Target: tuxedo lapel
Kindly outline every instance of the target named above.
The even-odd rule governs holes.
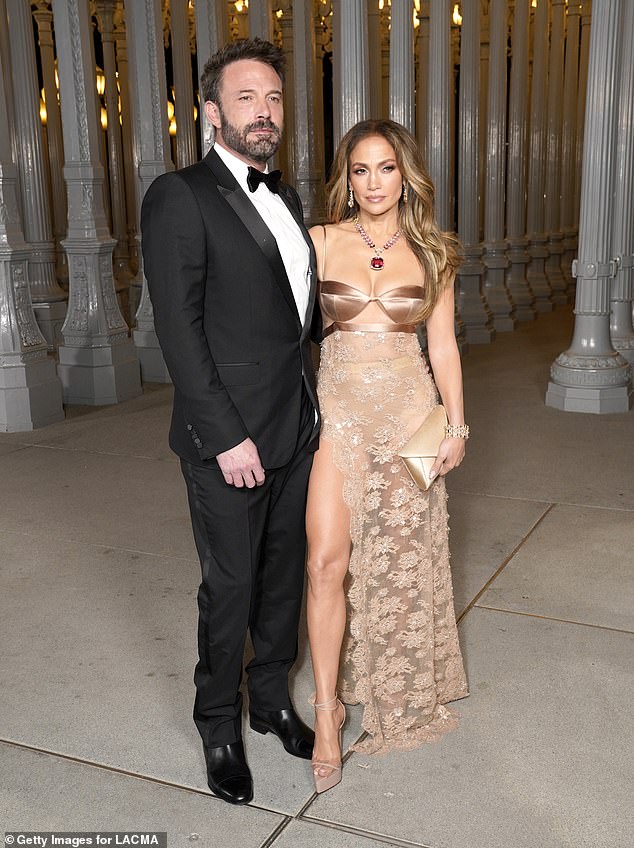
[[[304,239],[309,247],[310,253],[310,257],[311,273],[314,267],[315,255],[314,246],[306,228],[301,210],[298,209],[296,204],[291,196],[289,188],[286,184],[280,182],[279,195],[282,199],[299,227]]]
[[[217,154],[212,149],[203,160],[217,179],[217,189],[242,222],[249,234],[257,244],[273,272],[274,278],[296,319],[299,328],[301,326],[298,311],[282,258],[279,251],[275,238],[245,193]]]
[[[278,192],[291,214],[302,231],[305,239],[309,242],[306,231],[303,219],[303,216],[298,209],[297,206],[292,197],[288,186],[284,183],[280,182]]]

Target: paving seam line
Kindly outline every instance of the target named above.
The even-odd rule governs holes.
[[[458,625],[466,615],[476,604],[479,599],[504,569],[545,518],[553,509],[557,505],[554,503],[550,503],[540,517],[534,523],[528,531],[507,557],[503,561],[491,577],[486,581],[484,585],[456,619]]]

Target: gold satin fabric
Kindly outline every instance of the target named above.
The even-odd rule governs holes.
[[[350,322],[355,318],[371,303],[376,303],[382,310],[391,322],[402,324],[412,324],[420,308],[422,288],[416,285],[398,286],[377,296],[371,296],[356,287],[339,281],[327,280],[320,282],[320,301],[323,314],[338,322]],[[389,332],[389,323],[385,327]]]

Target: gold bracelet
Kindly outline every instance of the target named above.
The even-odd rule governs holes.
[[[469,438],[469,426],[464,424],[460,425],[455,425],[447,424],[445,430],[445,434],[446,438],[461,438],[465,440]]]

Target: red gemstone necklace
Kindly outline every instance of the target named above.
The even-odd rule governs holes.
[[[382,270],[384,266],[384,260],[381,254],[391,248],[398,240],[402,234],[400,227],[388,240],[382,247],[378,248],[373,240],[369,236],[361,224],[357,215],[353,222],[356,229],[365,243],[376,253],[370,262],[370,267],[374,270]]]

